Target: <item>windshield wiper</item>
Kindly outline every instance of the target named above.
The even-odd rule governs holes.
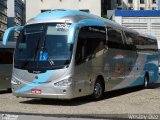
[[[48,61],[52,68],[55,67],[55,64],[53,60],[49,58],[46,46],[46,35],[44,35],[43,43],[41,47],[42,56],[40,57],[45,57],[43,56],[45,52],[47,55],[48,56],[44,56],[47,57],[46,60],[47,61]]]
[[[52,68],[55,67],[55,64],[53,60],[48,57],[48,61]]]
[[[35,62],[35,58],[36,59],[39,48],[40,38],[40,36],[38,36],[39,38],[37,43],[36,46],[35,52],[33,56]]]

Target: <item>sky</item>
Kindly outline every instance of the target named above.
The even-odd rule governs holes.
[[[160,11],[160,0],[158,0],[158,8]]]

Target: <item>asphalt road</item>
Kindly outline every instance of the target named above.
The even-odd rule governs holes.
[[[96,117],[100,118],[111,117],[119,116],[121,117],[136,114],[140,115],[141,114],[150,114],[159,115],[159,120],[160,118],[160,82],[154,84],[148,89],[142,89],[139,87],[132,88],[114,91],[105,93],[105,97],[102,100],[98,101],[94,101],[89,97],[84,97],[71,100],[64,100],[42,99],[21,98],[17,98],[10,93],[3,91],[0,92],[0,113],[5,113],[30,114],[34,114],[51,116],[55,116],[59,117],[60,116],[64,117],[66,116],[71,117],[75,116],[76,117]]]

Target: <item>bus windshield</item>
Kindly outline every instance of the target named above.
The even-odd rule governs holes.
[[[25,26],[23,31],[20,34],[17,42],[14,60],[15,65],[14,63],[15,68],[25,69],[32,70],[42,70],[57,69],[66,67],[70,62],[71,56],[72,51],[71,44],[66,41],[68,41],[68,37],[70,24],[48,23],[46,24],[37,24],[29,25]]]

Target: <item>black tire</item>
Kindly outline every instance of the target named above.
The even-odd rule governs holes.
[[[102,99],[102,98],[104,94],[104,87],[103,83],[99,80],[96,80],[94,87],[93,95],[92,95],[94,99],[94,100],[98,100]]]
[[[144,77],[144,81],[143,88],[145,89],[149,88],[149,77],[147,73]]]

